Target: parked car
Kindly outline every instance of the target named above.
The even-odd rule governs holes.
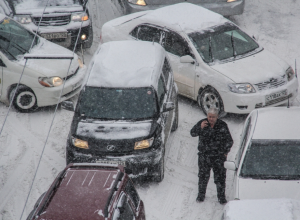
[[[39,107],[53,105],[57,104],[64,81],[66,81],[61,99],[63,101],[70,98],[79,92],[85,75],[86,68],[75,53],[71,65],[70,60],[62,59],[36,59],[28,60],[26,64],[26,68],[24,68],[25,62],[24,56],[28,55],[45,56],[55,56],[59,55],[64,56],[73,56],[71,51],[37,36],[35,39],[35,34],[23,27],[22,25],[10,18],[0,14],[0,101],[8,105],[14,94],[13,104],[16,109],[22,112],[27,112],[32,111]],[[16,87],[23,71],[23,75],[18,89],[15,93]],[[69,72],[67,71],[70,66]],[[32,50],[30,50],[32,44]]]
[[[245,0],[213,0],[215,1],[209,0],[192,0],[191,3],[201,6],[220,14],[225,16],[238,15],[243,13],[245,4]],[[147,10],[151,10],[156,9],[167,6],[173,4],[184,2],[184,0],[121,0],[119,2],[125,14]]]
[[[236,219],[249,220],[281,220],[285,219],[286,220],[290,219],[299,220],[300,218],[300,200],[286,199],[254,199],[252,200],[230,201],[225,206],[221,217],[214,219],[217,220],[238,220]]]
[[[241,138],[241,145],[234,161],[226,161],[224,164],[225,168],[234,171],[233,196],[236,199],[258,199],[285,198],[300,199],[300,194],[298,193],[300,178],[300,142],[299,137],[300,123],[298,123],[300,119],[300,107],[294,107],[288,108],[280,107],[255,110],[250,114],[246,120]]]
[[[275,106],[287,103],[288,99],[292,100],[297,96],[298,86],[298,80],[295,76],[294,70],[285,62],[265,49],[233,23],[221,16],[202,7],[187,3],[180,3],[155,10],[136,13],[111,20],[102,26],[102,42],[121,40],[132,40],[153,41],[161,44],[168,53],[175,78],[180,94],[197,101],[205,113],[211,107],[219,108],[220,114],[227,112],[242,114],[250,113],[253,109],[271,106]]]
[[[65,219],[80,220],[84,219],[115,220],[119,219],[134,220],[145,220],[145,211],[143,202],[140,198],[132,182],[122,166],[103,164],[70,164],[59,174],[50,187],[48,191],[42,194],[35,204],[33,209],[26,220],[58,219],[56,220]]]
[[[88,0],[62,0],[64,1],[56,0],[45,1],[35,0],[10,0],[14,13],[14,19],[22,24],[32,31],[37,32],[42,37],[55,43],[73,50],[79,31],[80,31],[79,37],[77,45],[83,44],[83,47],[90,48],[93,41],[93,36],[92,23],[87,4]]]
[[[178,125],[178,111],[177,88],[174,82],[173,75],[165,50],[158,43],[127,41],[105,43],[100,46],[91,63],[88,72],[89,76],[87,82],[79,96],[66,147],[66,163],[79,162],[117,163],[123,165],[132,170],[133,176],[149,176],[156,181],[161,181],[164,177],[164,161],[165,147],[171,130],[176,130]],[[63,107],[70,110],[74,110],[73,103],[68,101],[63,103]]]

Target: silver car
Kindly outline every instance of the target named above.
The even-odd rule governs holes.
[[[245,0],[190,0],[187,2],[192,3],[201,6],[220,14],[224,16],[238,15],[243,13],[245,4]],[[185,2],[188,0],[118,0],[121,6],[124,13],[124,14],[128,14],[141,11],[147,10],[151,10],[177,3]]]

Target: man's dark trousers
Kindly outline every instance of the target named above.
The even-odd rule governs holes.
[[[199,175],[199,196],[204,198],[205,196],[207,186],[210,176],[210,172],[212,168],[214,175],[214,183],[216,184],[217,190],[217,196],[219,200],[221,199],[225,199],[225,190],[226,184],[225,186],[226,176],[226,170],[224,167],[224,163],[226,159],[226,157],[221,158],[220,156],[205,154],[199,154],[198,160],[199,172],[198,177]]]

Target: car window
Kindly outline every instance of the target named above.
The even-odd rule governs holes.
[[[166,51],[175,55],[180,56],[189,55],[193,56],[190,51],[188,45],[188,43],[178,34],[174,32],[170,31],[171,32],[166,32],[165,40],[163,45]]]
[[[144,25],[141,25],[137,34],[137,38],[140,40],[144,41],[148,41],[152,42],[153,41],[157,43],[160,43],[161,35],[161,30],[155,27]]]
[[[251,128],[250,121],[251,123],[251,117],[249,118],[248,119],[245,124],[245,128],[241,137],[241,145],[237,155],[237,162],[239,165],[240,161],[242,155],[247,142]]]
[[[134,187],[134,186],[131,180],[129,179],[126,184],[125,188],[125,192],[126,192],[133,202],[135,206],[135,207],[139,207],[138,206],[140,199],[138,194]]]
[[[135,38],[137,38],[137,36],[140,26],[136,27],[130,32],[130,35],[134,37]]]
[[[165,81],[166,85],[167,84],[169,77],[169,76],[172,71],[171,67],[167,59],[165,58],[163,66],[163,74]]]
[[[164,85],[164,82],[161,76],[158,83],[158,92],[157,90],[159,104],[160,106],[161,107],[163,103],[165,94],[166,93]]]

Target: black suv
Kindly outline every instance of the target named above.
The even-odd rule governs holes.
[[[87,81],[79,96],[75,110],[72,102],[66,101],[61,104],[64,109],[75,111],[67,143],[66,158],[67,163],[78,162],[116,163],[127,167],[132,173],[132,177],[144,175],[156,181],[162,181],[164,174],[164,162],[165,146],[171,130],[176,130],[178,126],[178,111],[177,88],[173,78],[173,74],[165,50],[157,43],[131,41],[114,41],[101,45],[93,58],[89,67]]]

